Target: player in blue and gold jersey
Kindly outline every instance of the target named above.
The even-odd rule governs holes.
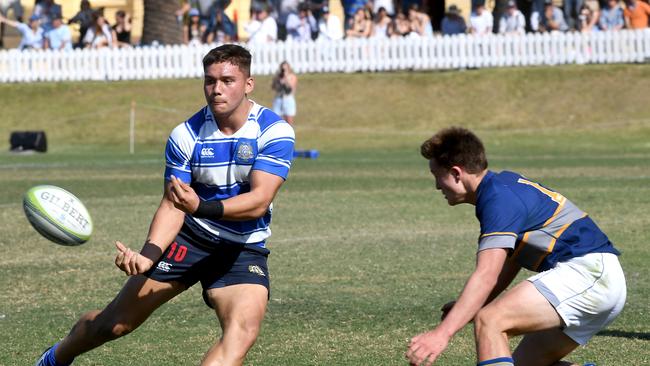
[[[421,145],[421,153],[427,159],[436,183],[450,205],[468,203],[476,206],[476,215],[480,223],[476,268],[469,278],[458,299],[443,306],[442,321],[436,328],[412,338],[406,356],[412,365],[431,365],[446,347],[452,336],[470,321],[474,321],[478,366],[497,366],[520,365],[531,366],[572,365],[561,360],[578,346],[582,345],[616,318],[623,308],[626,296],[625,278],[618,260],[618,251],[590,217],[561,194],[514,172],[489,172],[483,144],[472,132],[462,128],[449,128],[440,131]],[[540,273],[504,292],[522,267]],[[508,339],[516,335],[525,335],[513,353],[509,350]]]
[[[266,241],[269,236],[273,199],[288,175],[294,148],[294,131],[288,123],[270,110],[247,98],[254,88],[254,79],[250,76],[251,54],[239,45],[222,45],[210,51],[203,59],[205,107],[173,130],[167,142],[164,193],[160,204],[152,220],[146,242],[139,253],[118,242],[115,264],[130,277],[119,294],[105,309],[85,313],[64,339],[46,351],[38,362],[38,366],[70,365],[75,357],[132,331],[145,321],[154,310],[198,282],[202,284],[204,301],[215,310],[223,331],[222,336],[205,353],[201,365],[241,365],[257,337],[265,312],[269,294],[269,280]]]

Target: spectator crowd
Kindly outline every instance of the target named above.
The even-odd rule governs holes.
[[[19,0],[9,0],[10,6],[0,7],[0,43],[4,37],[4,29],[5,25],[16,28],[22,37],[18,49],[38,49],[71,50],[75,48],[105,48],[131,47],[131,20],[129,15],[120,10],[115,13],[115,24],[111,25],[106,19],[102,8],[93,9],[89,0],[80,0],[80,10],[71,18],[64,22],[62,14],[62,7],[53,0],[36,0],[31,14],[24,23],[23,18],[23,10]],[[73,24],[78,25],[79,35],[77,42],[73,42],[73,32],[71,28]],[[14,20],[8,18],[8,9],[13,10]]]
[[[259,43],[287,40],[300,42],[320,39],[335,40],[347,38],[431,37],[437,32],[446,35],[470,33],[479,36],[493,33],[506,34],[523,34],[527,32],[591,32],[646,28],[650,14],[649,0],[562,0],[562,7],[552,0],[510,0],[501,12],[493,14],[481,0],[472,0],[472,8],[468,23],[456,4],[449,6],[441,20],[435,25],[425,7],[432,3],[421,0],[340,0],[343,8],[343,20],[329,10],[330,0],[252,0],[249,21],[241,25],[246,32],[248,39],[239,39],[236,14],[232,20],[225,11],[232,0],[182,0],[175,15],[183,27],[183,40],[184,44],[222,43],[236,41]],[[20,49],[118,48],[131,46],[131,18],[124,10],[116,12],[113,26],[106,21],[103,9],[93,9],[89,0],[81,0],[79,12],[66,22],[62,18],[61,7],[53,0],[36,0],[32,13],[24,22],[22,8],[19,0],[3,0],[0,9],[0,48],[5,24],[16,28],[21,35]],[[70,24],[77,24],[79,35],[74,43]],[[527,4],[526,15],[518,8],[518,4]],[[13,11],[14,21],[8,18],[9,10]]]

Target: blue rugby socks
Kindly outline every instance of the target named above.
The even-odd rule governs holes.
[[[498,357],[500,358],[496,358],[488,360],[481,361],[476,365],[479,366],[514,366],[514,362],[512,358],[510,357]]]
[[[59,344],[58,342],[50,348],[43,354],[41,358],[37,364],[37,366],[70,366],[71,363],[59,363],[55,358],[55,351],[57,347],[58,349]]]

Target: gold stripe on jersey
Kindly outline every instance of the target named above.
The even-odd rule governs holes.
[[[516,238],[517,236],[517,234],[513,232],[490,232],[492,233],[487,233],[480,235],[479,239],[482,238],[490,236],[503,235],[512,236]]]

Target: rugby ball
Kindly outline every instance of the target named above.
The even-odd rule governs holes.
[[[93,229],[93,224],[87,209],[79,199],[71,193],[62,188],[50,185],[39,185],[28,190],[24,195],[23,206],[27,219],[37,232],[49,240],[55,243],[68,246],[74,246],[82,244],[89,240]]]

